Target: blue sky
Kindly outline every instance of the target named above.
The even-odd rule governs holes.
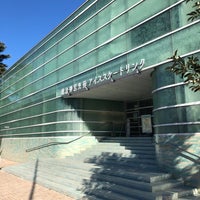
[[[1,22],[0,41],[4,43],[7,47],[3,54],[8,54],[12,57],[3,62],[10,67],[41,40],[56,27],[66,18],[78,8],[82,4],[87,0],[35,0],[31,1],[25,0],[6,0],[1,2]]]

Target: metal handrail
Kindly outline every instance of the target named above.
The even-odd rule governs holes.
[[[87,133],[77,138],[67,142],[51,142],[37,146],[32,148],[26,149],[26,152],[29,152],[44,148],[51,146],[57,145],[68,144],[69,144],[78,140],[84,137],[89,134],[91,134],[89,133],[91,132]]]
[[[197,155],[193,153],[188,151],[181,147],[173,143],[169,142],[163,142],[159,143],[155,141],[153,142],[157,145],[171,146],[176,148],[182,157],[183,157],[199,165],[200,165],[200,156]],[[195,159],[190,156],[196,157],[198,160]],[[187,153],[189,155],[184,154],[183,152]]]

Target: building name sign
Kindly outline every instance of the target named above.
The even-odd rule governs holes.
[[[129,64],[128,64],[124,66],[120,66],[118,70],[116,71],[109,71],[108,73],[104,73],[95,77],[84,80],[81,82],[76,83],[68,87],[62,88],[61,91],[61,96],[63,97],[70,96],[77,92],[85,90],[87,91],[92,87],[102,84],[108,81],[115,82],[116,80],[117,79],[121,77],[125,77],[131,74],[137,74],[141,73],[141,71],[144,65],[145,61],[145,59],[141,59],[139,63]]]

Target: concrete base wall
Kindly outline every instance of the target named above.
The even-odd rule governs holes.
[[[155,135],[156,145],[156,149],[157,157],[160,167],[165,170],[173,174],[174,176],[183,178],[187,184],[197,187],[200,187],[200,133],[196,133],[194,134],[157,134]]]
[[[39,137],[35,138],[29,137],[31,138],[4,138],[0,139],[0,157],[6,159],[19,162],[23,162],[39,158],[62,158],[66,156],[71,156],[84,150],[85,149],[90,147],[98,142],[98,138],[91,136],[86,136],[71,143],[67,144],[63,144],[51,145],[47,147],[41,148],[37,150],[26,152],[27,149],[33,148],[41,145],[46,144],[53,142],[69,142],[78,138],[78,136],[68,136],[64,137]]]

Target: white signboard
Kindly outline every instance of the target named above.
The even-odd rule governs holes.
[[[151,115],[142,115],[141,117],[142,129],[142,133],[152,133],[152,124]]]

